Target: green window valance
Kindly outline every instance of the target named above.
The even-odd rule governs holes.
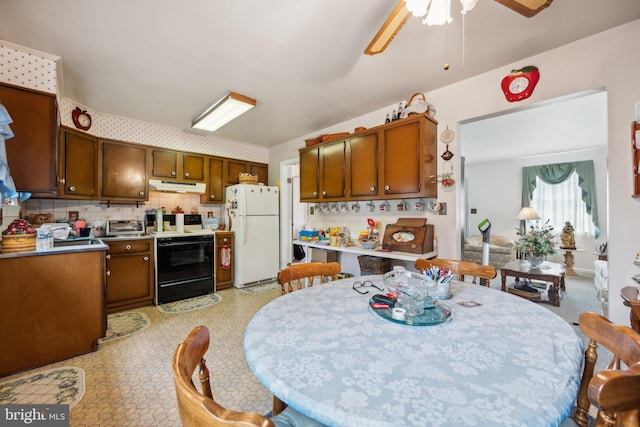
[[[536,177],[548,184],[558,184],[566,180],[576,171],[579,178],[578,183],[582,192],[582,199],[586,206],[587,213],[591,215],[595,229],[595,237],[599,237],[599,233],[595,179],[595,170],[593,160],[582,161],[523,167],[522,207],[526,207],[530,206],[536,186]]]

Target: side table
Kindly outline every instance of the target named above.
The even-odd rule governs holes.
[[[640,333],[640,301],[638,298],[639,288],[635,286],[629,286],[621,288],[621,296],[624,301],[624,305],[631,307],[630,318],[631,328]]]
[[[561,247],[558,249],[565,251],[564,255],[565,263],[565,267],[566,269],[565,274],[569,276],[577,276],[573,268],[574,264],[574,257],[573,252],[584,252],[584,249],[568,248]]]
[[[505,264],[501,269],[502,285],[500,289],[506,293],[506,280],[508,276],[513,276],[517,283],[520,278],[525,278],[543,281],[552,283],[548,290],[549,300],[553,306],[560,307],[559,290],[565,290],[565,268],[562,264],[549,262],[544,262],[540,268],[531,268],[527,262],[523,262],[516,260]]]

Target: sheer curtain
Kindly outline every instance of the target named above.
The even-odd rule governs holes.
[[[597,238],[599,234],[594,164],[592,160],[523,167],[522,207],[532,206],[544,220],[549,219],[556,230],[562,229],[566,221],[570,221],[577,233],[590,233]],[[543,185],[547,188],[542,191],[538,189]]]
[[[568,179],[558,184],[548,184],[536,177],[536,187],[532,195],[531,205],[540,216],[542,221],[550,220],[555,232],[558,233],[562,230],[566,221],[570,221],[574,228],[576,236],[583,235],[581,236],[595,235],[595,229],[592,216],[587,213],[587,208],[585,203],[582,199],[582,191],[578,184],[579,177],[577,173],[573,172]]]

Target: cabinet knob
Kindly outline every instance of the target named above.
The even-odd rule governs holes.
[[[317,196],[318,194],[317,190],[316,192],[315,190],[313,193],[314,196]]]
[[[176,172],[174,171],[172,171],[171,174],[171,176],[175,177],[176,176]]]
[[[127,250],[127,251],[132,249],[132,246],[128,244],[126,245],[125,246],[125,250]]]
[[[106,276],[110,276],[110,272],[108,269],[106,272]]]
[[[370,188],[370,192],[375,192],[375,187],[373,186],[371,187]]]
[[[75,186],[71,186],[67,189],[71,192],[74,192],[76,190]]]
[[[149,257],[148,256],[144,256],[143,259],[143,261],[147,262],[149,261]]]
[[[430,175],[429,178],[431,184],[435,184],[437,181],[437,177],[434,175]]]
[[[390,186],[389,185],[385,185],[385,191],[389,191],[390,190]]]
[[[326,190],[325,192],[324,190],[322,193],[323,196],[326,196],[327,194]]]
[[[215,200],[215,195],[211,194],[210,197],[211,200]]]
[[[184,177],[188,177],[191,175],[187,172],[185,172],[184,175]]]
[[[144,196],[145,194],[145,192],[144,191],[140,191],[139,194],[139,196]]]
[[[112,259],[111,258],[111,255],[109,254],[107,254],[105,258],[108,260]]]

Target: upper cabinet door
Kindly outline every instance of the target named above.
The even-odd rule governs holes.
[[[101,141],[102,153],[102,176],[101,195],[103,199],[116,200],[120,199],[133,200],[148,200],[148,183],[146,173],[146,147],[107,141]]]
[[[154,177],[163,178],[177,178],[178,168],[178,153],[174,151],[156,149],[152,149],[152,169],[151,173]]]
[[[226,179],[227,185],[232,185],[239,184],[239,173],[247,173],[249,169],[249,166],[247,162],[236,160],[227,160],[227,164]]]
[[[65,128],[61,128],[60,143],[60,168],[61,184],[60,197],[66,198],[85,199],[98,199],[98,171],[98,139],[90,135]]]
[[[57,175],[56,150],[58,126],[57,117],[57,107],[55,95],[3,84],[0,84],[0,100],[7,110],[13,121],[10,126],[14,136],[6,141],[6,152],[11,175],[18,191],[29,192],[36,198],[57,197]]]
[[[200,182],[205,181],[205,157],[203,156],[184,153],[182,155],[182,175],[183,179],[187,180],[200,181]]]
[[[349,176],[350,188],[349,195],[353,198],[370,198],[379,195],[378,186],[378,132],[376,132],[352,138],[349,141]]]
[[[343,198],[345,194],[346,158],[346,141],[339,141],[341,142],[332,143],[321,147],[322,152],[321,159],[321,195],[323,199],[336,199]]]
[[[200,197],[202,203],[224,203],[225,194],[224,193],[224,160],[221,158],[212,158],[208,158],[208,170],[207,193]]]
[[[319,164],[320,160],[319,155],[319,147],[316,147],[300,151],[300,197],[302,201],[316,201],[319,197]]]

